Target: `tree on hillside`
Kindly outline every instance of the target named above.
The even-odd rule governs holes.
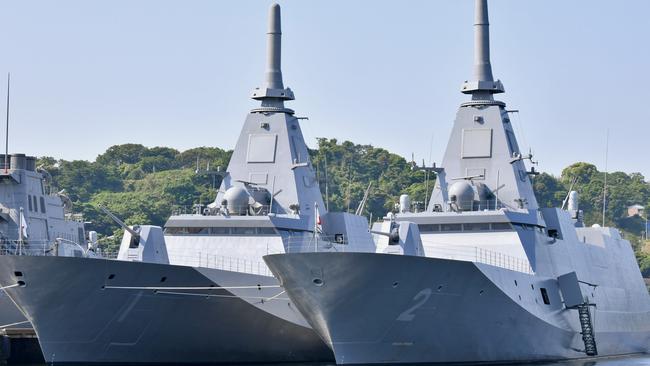
[[[115,145],[108,148],[104,153],[99,155],[96,159],[96,162],[105,165],[119,165],[123,163],[130,164],[134,164],[138,162],[146,152],[147,148],[140,144],[124,144],[120,145]]]
[[[413,170],[410,164],[402,157],[391,153],[384,149],[374,147],[370,145],[360,145],[347,141],[340,143],[335,139],[318,138],[319,149],[310,151],[312,163],[317,169],[321,191],[325,193],[325,186],[327,182],[330,211],[337,211],[355,211],[371,181],[372,185],[364,214],[372,213],[375,218],[383,217],[388,211],[392,210],[400,194],[405,193],[414,194],[412,200],[424,200],[424,193],[420,185],[424,185],[424,172]],[[433,188],[433,178],[428,185]]]
[[[184,168],[190,168],[195,169],[198,160],[200,169],[206,169],[208,161],[210,164],[210,169],[217,169],[217,167],[221,167],[221,169],[225,171],[229,163],[232,154],[232,150],[227,151],[216,147],[199,147],[184,151],[177,156],[178,166]]]
[[[568,186],[565,186],[561,181],[549,174],[545,173],[541,173],[533,179],[533,186],[535,194],[539,207],[561,207],[564,199],[566,197]]]

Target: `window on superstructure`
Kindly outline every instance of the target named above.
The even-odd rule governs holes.
[[[441,231],[446,232],[457,231],[461,231],[462,229],[462,225],[460,224],[441,224]]]
[[[228,227],[215,227],[211,228],[211,234],[216,235],[229,235],[230,233],[230,228]]]
[[[466,223],[464,224],[463,225],[463,231],[489,231],[490,229],[490,224],[488,223]]]
[[[30,212],[33,211],[32,198],[32,196],[30,195],[28,195],[28,208]]]
[[[419,227],[420,232],[435,232],[440,231],[440,228],[438,224],[421,224],[417,226]]]
[[[32,196],[33,200],[34,212],[38,212],[38,205],[37,198],[36,196]]]
[[[259,227],[261,228],[257,228],[257,230],[258,234],[263,235],[276,235],[276,232],[274,228],[268,227]]]
[[[493,223],[491,224],[492,230],[499,231],[512,230],[512,228],[510,224],[508,223]]]
[[[183,227],[166,227],[165,230],[165,234],[172,234],[170,235],[177,234],[182,234],[187,233],[187,229]]]
[[[186,229],[189,234],[208,234],[209,232],[209,228],[201,227],[190,227]]]
[[[46,210],[44,197],[40,197],[40,201],[41,211],[42,213],[46,213]]]
[[[232,228],[231,229],[231,233],[234,235],[255,235],[256,231],[254,227],[234,227]]]

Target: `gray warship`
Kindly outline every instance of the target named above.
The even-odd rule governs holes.
[[[520,151],[505,104],[493,96],[504,91],[502,83],[493,78],[489,55],[488,12],[486,0],[476,0],[475,19],[475,80],[464,83],[461,91],[472,98],[460,106],[441,167],[436,167],[437,180],[425,212],[411,213],[407,197],[402,197],[400,211],[379,225],[415,239],[407,243],[381,237],[376,253],[293,253],[269,255],[264,258],[298,309],[333,351],[338,364],[401,363],[504,363],[585,358],[648,352],[650,348],[650,297],[642,279],[631,245],[614,228],[584,225],[576,192],[569,193],[564,208],[539,208],[533,192],[531,178],[536,172],[527,168],[524,161],[533,157]]]
[[[44,255],[83,256],[87,254],[86,236],[82,216],[73,214],[70,199],[62,192],[54,192],[49,174],[45,169],[36,167],[36,158],[19,153],[8,155],[0,154],[0,255]],[[28,329],[32,326],[19,310],[3,291],[0,291],[0,329]],[[90,234],[95,239],[97,234]]]
[[[171,215],[164,228],[148,225],[129,227],[121,223],[125,231],[117,259],[13,256],[0,257],[0,283],[5,286],[20,285],[5,290],[33,324],[47,363],[217,363],[322,361],[334,359],[331,351],[313,330],[284,293],[261,258],[266,254],[308,251],[376,251],[366,218],[346,213],[327,212],[297,117],[283,102],[295,99],[292,90],[284,87],[280,65],[280,7],[276,4],[270,8],[269,20],[266,83],[253,91],[252,98],[262,103],[248,114],[215,201],[206,207],[199,207],[191,214]]]

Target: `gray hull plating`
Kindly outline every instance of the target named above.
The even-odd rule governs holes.
[[[433,258],[363,253],[302,253],[266,256],[265,260],[308,321],[334,351],[338,364],[373,363],[432,363],[471,362],[513,362],[585,358],[576,310],[563,309],[557,289],[550,286],[555,281],[478,263]],[[596,338],[601,356],[646,352],[650,343],[649,312],[635,313],[604,312],[596,310],[595,319]],[[547,286],[551,304],[545,305],[538,289]]]
[[[234,293],[221,289],[212,291],[119,289],[114,287],[124,286],[137,287],[193,287],[257,285],[277,285],[275,278],[202,268],[85,258],[53,257],[0,256],[0,283],[9,285],[23,280],[26,286],[7,289],[8,293],[29,316],[39,337],[46,362],[153,363],[223,363],[246,362],[285,362],[333,359],[332,353],[311,329],[298,323],[304,321],[289,301],[281,296],[269,301],[261,301],[282,291],[276,288],[242,289]],[[15,271],[23,272],[21,277],[16,277]]]

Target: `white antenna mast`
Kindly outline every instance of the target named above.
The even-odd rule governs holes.
[[[609,133],[609,129],[607,129],[606,136],[606,140],[605,161],[605,175],[604,179],[603,198],[602,224],[603,227],[605,227],[606,213],[606,208],[607,204],[606,200],[607,188],[608,163],[608,153]]]
[[[6,116],[6,134],[5,145],[4,168],[5,175],[8,171],[8,164],[9,166],[8,157],[8,143],[9,137],[8,139],[9,127],[9,114],[10,106],[9,108],[10,96],[10,73],[8,73],[7,86],[7,93]]]

